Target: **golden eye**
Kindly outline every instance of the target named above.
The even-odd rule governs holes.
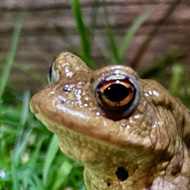
[[[135,92],[135,91],[134,87],[129,83],[122,81],[117,80],[115,81],[110,81],[106,84],[103,84],[101,88],[100,86],[100,100],[101,98],[103,102],[109,106],[113,107],[113,109],[119,107],[124,106],[130,103],[130,100],[131,102],[134,96]]]
[[[99,105],[103,109],[105,113],[115,112],[115,114],[121,114],[122,112],[122,117],[131,114],[134,109],[137,105],[139,98],[139,92],[140,88],[139,86],[138,79],[128,76],[120,75],[112,74],[114,75],[105,76],[97,85],[95,89],[95,96]]]

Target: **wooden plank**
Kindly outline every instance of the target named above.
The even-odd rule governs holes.
[[[10,39],[20,8],[27,8],[27,14],[24,23],[15,60],[24,66],[40,74],[45,78],[49,67],[53,61],[55,56],[62,51],[66,51],[71,48],[80,50],[80,40],[77,34],[76,25],[71,7],[71,1],[63,0],[36,0],[32,1],[28,0],[19,0],[15,1],[9,0],[4,0],[0,2],[0,18],[1,22],[0,29],[0,63],[5,62],[10,43]],[[173,0],[135,0],[131,1],[127,0],[107,0],[108,9],[110,13],[109,20],[114,30],[116,41],[118,45],[121,41],[126,31],[131,25],[142,13],[148,9],[152,9],[152,14],[141,27],[134,37],[126,54],[125,63],[130,65],[138,50],[152,30],[156,27],[168,9],[175,1]],[[183,0],[181,4],[177,7],[172,15],[160,29],[143,56],[138,66],[137,70],[141,70],[151,65],[157,59],[162,57],[167,53],[173,50],[184,52],[190,51],[190,0]],[[106,24],[104,10],[101,3],[97,7],[95,33],[95,40],[92,41],[92,55],[95,62],[101,67],[106,62],[97,44],[97,40],[100,39],[102,43],[107,44],[106,48],[109,49],[109,45],[106,30],[105,31]],[[36,85],[35,91],[41,84],[20,71],[14,69],[10,77],[20,89],[24,89],[28,88],[34,90],[34,86]],[[81,0],[81,6],[85,22],[88,26],[92,23],[95,0]],[[189,57],[183,63],[187,65]],[[27,86],[27,82],[31,84]]]

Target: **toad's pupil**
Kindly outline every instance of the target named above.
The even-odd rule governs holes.
[[[104,96],[111,101],[116,102],[122,101],[124,99],[128,96],[131,91],[131,89],[124,86],[125,85],[119,84],[111,84],[111,85],[107,87],[104,91]]]

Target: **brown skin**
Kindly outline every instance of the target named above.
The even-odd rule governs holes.
[[[176,99],[169,94],[168,91],[155,81],[138,79],[137,75],[131,68],[123,66],[110,66],[94,71],[90,70],[83,61],[76,56],[70,53],[62,53],[57,58],[53,67],[53,78],[51,83],[45,88],[34,96],[31,101],[31,110],[44,125],[58,137],[59,145],[62,151],[69,157],[83,164],[85,168],[84,173],[84,179],[87,190],[190,190],[190,160],[189,156],[190,140],[190,111]],[[132,77],[139,82],[140,86],[136,90],[138,97],[138,102],[131,112],[131,113],[125,116],[118,112],[110,111],[98,101],[94,94],[95,87],[102,79],[104,75],[115,72],[116,70]]]

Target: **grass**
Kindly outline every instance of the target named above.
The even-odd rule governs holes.
[[[17,47],[20,33],[22,25],[23,19],[23,14],[22,12],[19,16],[19,18],[15,26],[15,28],[12,38],[11,42],[11,46],[9,47],[11,47],[7,57],[7,61],[3,71],[2,74],[0,81],[0,102],[2,102],[2,97],[6,84],[7,83],[10,72],[13,62]]]
[[[77,26],[77,30],[81,40],[81,44],[83,52],[84,53],[80,55],[87,64],[88,62],[88,66],[91,68],[95,68],[95,66],[92,62],[92,59],[90,53],[90,40],[89,33],[86,26],[85,25],[83,19],[82,13],[80,9],[80,4],[79,0],[73,0],[72,3],[73,11]]]
[[[109,39],[111,50],[110,58],[112,53],[113,57],[111,60],[108,61],[112,64],[123,64],[124,59],[129,45],[133,38],[136,32],[147,18],[151,15],[151,11],[149,10],[146,11],[136,19],[130,28],[128,28],[120,44],[117,44],[115,40],[115,36],[113,30],[109,21],[109,13],[106,5],[104,1],[104,10],[107,26],[107,35]]]
[[[21,94],[15,94],[11,89],[6,86],[12,65],[19,68],[27,74],[27,73],[32,77],[43,82],[44,80],[34,73],[30,72],[27,68],[21,68],[19,64],[14,62],[14,57],[16,53],[17,46],[24,16],[23,17],[23,12],[19,17],[13,34],[9,52],[7,56],[7,61],[2,72],[0,83],[0,190],[43,190],[47,189],[56,190],[71,188],[74,190],[84,190],[83,175],[82,176],[83,167],[65,156],[61,152],[58,147],[56,137],[45,128],[40,122],[36,120],[33,114],[29,110],[30,92],[27,91]],[[189,104],[188,85],[181,80],[185,72],[184,68],[180,63],[180,55],[170,53],[165,55],[162,60],[157,61],[154,66],[139,74],[144,78],[161,75],[168,78],[166,71],[173,62],[172,71],[172,76],[170,82],[170,92],[174,95],[179,96],[186,105]],[[138,29],[151,13],[149,10],[136,19],[130,28],[126,31],[121,44],[116,43],[114,33],[109,21],[109,14],[105,3],[103,3],[105,15],[109,45],[111,47],[109,52],[105,52],[105,46],[102,42],[95,45],[99,46],[102,53],[111,64],[116,62],[120,64],[123,64],[125,53],[133,37]],[[81,40],[82,52],[80,51],[75,52],[85,60],[91,68],[96,68],[96,67],[91,56],[91,41],[90,39],[94,37],[94,26],[86,26],[80,7],[80,0],[73,0],[72,4],[75,20],[76,18],[78,34]],[[180,94],[179,86],[185,88],[185,93]]]
[[[109,64],[123,64],[124,58],[125,58],[126,52],[133,37],[139,28],[147,18],[151,15],[151,11],[149,10],[146,11],[136,19],[132,25],[127,30],[120,44],[116,43],[115,38],[114,32],[111,25],[109,21],[109,13],[106,4],[107,3],[103,0],[102,1],[102,5],[104,9],[104,13],[106,22],[106,29],[109,43],[109,47],[105,47],[107,46],[102,41],[100,42],[95,41],[96,44],[99,48],[102,53]],[[77,31],[80,38],[82,50],[82,52],[77,51],[73,51],[73,53],[77,54],[79,56],[86,62],[89,67],[93,69],[97,68],[97,66],[93,61],[93,59],[91,55],[91,46],[90,41],[94,40],[94,36],[95,32],[92,30],[96,30],[95,29],[92,25],[88,26],[85,25],[82,12],[80,8],[80,1],[78,0],[73,0],[72,2],[73,11],[75,18],[77,26]],[[106,49],[109,49],[111,46],[111,51],[107,53]],[[92,20],[96,20],[96,14],[94,14],[95,19],[94,17]],[[99,5],[97,0],[97,5]]]
[[[48,189],[57,190],[63,187],[72,187],[75,189],[84,189],[84,185],[82,181],[82,171],[83,169],[80,165],[69,159],[59,151],[56,138],[39,122],[35,118],[29,111],[30,92],[24,92],[24,94],[17,99],[15,98],[17,103],[13,107],[6,103],[3,103],[0,121],[1,130],[0,131],[0,147],[1,145],[0,154],[0,189],[4,190],[8,189],[15,190],[23,190],[28,189],[41,190]],[[57,172],[59,167],[59,172]]]
[[[34,115],[30,113],[29,109],[30,93],[27,91],[22,94],[15,94],[5,88],[8,80],[11,68],[13,64],[23,20],[23,12],[19,17],[14,30],[11,43],[10,50],[7,56],[7,61],[2,71],[0,89],[0,99],[1,103],[0,108],[0,179],[0,190],[42,190],[46,189],[57,190],[69,187],[78,190],[84,190],[83,175],[82,176],[83,167],[68,158],[62,154],[58,147],[57,140],[55,136],[47,130],[40,122],[35,119]]]

